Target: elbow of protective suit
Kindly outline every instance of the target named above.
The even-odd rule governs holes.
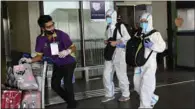
[[[162,43],[157,43],[152,46],[151,48],[152,50],[158,52],[156,53],[161,53],[166,49],[166,45],[164,41],[160,42]]]
[[[153,34],[150,38],[151,42],[153,42],[153,46],[151,48],[152,50],[157,52],[158,53],[162,53],[166,48],[166,44],[161,35],[159,32],[157,32]]]

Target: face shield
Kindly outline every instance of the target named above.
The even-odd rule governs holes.
[[[117,21],[116,22],[117,16],[117,14],[115,10],[109,9],[106,13],[106,21],[108,25],[115,25]]]
[[[149,13],[146,13],[142,14],[142,15],[140,19],[140,26],[143,30],[142,29],[142,33],[147,33],[152,30],[153,30],[153,26],[152,21],[153,23],[152,19],[152,15]]]

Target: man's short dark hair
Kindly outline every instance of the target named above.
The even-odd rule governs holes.
[[[52,17],[49,15],[41,15],[38,20],[38,25],[41,27],[45,27],[45,23],[50,22],[48,21],[52,21]]]

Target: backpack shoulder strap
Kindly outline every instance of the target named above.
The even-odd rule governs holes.
[[[144,38],[149,36],[158,31],[155,29],[153,29],[153,30],[149,32],[149,33],[144,36]],[[152,49],[146,60],[147,61],[153,52],[153,51]]]
[[[121,32],[121,24],[124,24],[122,23],[117,23],[116,27],[119,32],[121,36],[122,38],[123,36]]]
[[[158,31],[155,29],[151,30],[150,32],[145,35],[144,34],[144,38],[149,36]]]
[[[106,30],[108,30],[109,26],[110,25],[107,25]]]
[[[148,56],[146,60],[146,63],[147,61],[153,52],[153,49]]]

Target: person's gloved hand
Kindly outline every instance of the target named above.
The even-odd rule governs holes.
[[[64,58],[71,53],[71,50],[69,49],[65,50],[64,50],[60,52],[59,51],[59,56],[60,58]]]
[[[145,40],[144,42],[144,46],[147,48],[151,48],[153,46],[153,42],[152,42],[149,40]]]
[[[121,48],[125,48],[126,47],[124,43],[119,43],[121,44],[117,44],[116,47]]]
[[[32,63],[32,59],[30,58],[21,58],[19,61],[19,63],[25,62],[26,63]]]
[[[121,48],[125,48],[126,46],[122,40],[118,40],[117,43],[116,47]]]

